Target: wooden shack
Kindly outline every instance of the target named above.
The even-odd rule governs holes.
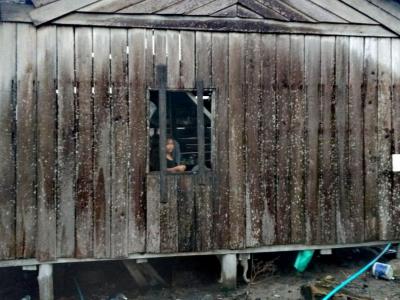
[[[33,0],[33,4],[0,3],[0,262],[2,266],[97,260],[207,254],[228,254],[360,246],[400,241],[400,174],[392,172],[392,154],[400,153],[400,4],[393,0]],[[174,102],[178,92],[191,104],[192,148],[180,151],[193,154],[195,169],[181,173],[171,173],[166,170],[164,143],[171,131],[179,144],[190,147],[176,136],[178,127],[186,131],[184,118],[173,121],[173,115],[184,115],[184,109],[175,114]],[[159,133],[160,170],[150,170],[150,128]],[[155,128],[150,121],[151,105],[156,105]]]

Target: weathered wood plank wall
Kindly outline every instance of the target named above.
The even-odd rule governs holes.
[[[75,84],[74,61],[74,33],[73,28],[67,27],[57,27],[58,60],[57,77],[58,95],[57,99],[58,113],[57,142],[58,143],[57,152],[58,161],[57,192],[56,197],[58,202],[57,213],[57,255],[64,257],[74,257],[75,251],[75,222],[70,222],[75,219],[76,166],[75,158],[76,136],[75,124],[76,112],[76,107],[74,89]]]
[[[36,210],[36,198],[35,194],[36,174],[36,165],[35,148],[36,144],[35,133],[35,126],[31,125],[36,123],[35,81],[36,59],[36,30],[29,25],[21,24],[17,24],[17,49],[21,49],[17,53],[17,73],[16,77],[17,81],[16,100],[18,107],[16,111],[16,119],[19,120],[18,125],[15,129],[16,139],[16,145],[22,145],[16,149],[16,246],[16,256],[23,257],[31,257],[35,254]],[[32,46],[26,48],[26,43]]]
[[[395,239],[400,238],[399,175],[391,173],[391,153],[399,152],[400,111],[399,98],[399,40],[394,38],[317,36],[311,35],[219,33],[167,30],[93,28],[52,26],[35,29],[29,25],[2,23],[0,27],[0,52],[4,58],[0,63],[0,123],[2,135],[0,142],[0,213],[0,259],[36,257],[44,261],[60,257],[125,257],[130,253],[167,253],[250,247],[279,244],[333,244]],[[205,88],[214,89],[213,171],[204,178],[192,175],[167,176],[169,202],[160,204],[159,175],[146,175],[147,143],[147,89],[156,88],[157,64],[166,64],[168,68],[167,88],[194,89],[196,81],[202,80]]]
[[[94,87],[93,104],[94,158],[93,156],[94,204],[94,229],[94,257],[109,257],[111,249],[110,242],[110,225],[111,219],[110,215],[111,199],[111,156],[110,152],[111,142],[111,103],[109,90],[110,74],[110,62],[109,58],[110,50],[110,30],[103,28],[93,28],[93,54],[95,52],[93,68],[93,83]]]
[[[36,257],[41,260],[51,260],[56,258],[56,221],[56,198],[55,194],[56,186],[56,168],[57,158],[56,153],[57,145],[56,134],[57,112],[56,99],[57,45],[56,26],[49,26],[37,29],[37,80],[38,84],[37,93],[37,122],[36,126],[37,134],[37,218],[38,225],[36,240]]]
[[[16,38],[17,24],[2,24],[0,28],[0,53],[3,58],[1,62],[0,83],[0,130],[1,134],[0,145],[0,171],[2,176],[0,176],[0,235],[2,238],[0,245],[0,257],[5,258],[14,257],[16,254],[16,231],[14,219],[16,208],[16,185],[15,176],[16,168],[14,154],[13,126],[14,122],[16,74],[16,47],[17,43]]]

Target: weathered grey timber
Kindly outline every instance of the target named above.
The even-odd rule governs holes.
[[[193,17],[181,16],[171,16],[171,17],[151,15],[101,14],[75,13],[53,21],[54,24],[67,25],[101,26],[114,27],[144,28],[165,29],[178,29],[235,32],[287,33],[335,35],[376,36],[382,36],[395,37],[395,34],[377,25],[368,25],[309,23],[294,23],[271,20],[251,19],[241,19],[241,20],[226,18],[198,17],[193,20]]]
[[[398,5],[389,1],[384,4],[371,0],[364,11],[352,1],[301,0],[219,1],[200,0],[170,1],[70,1],[60,0],[47,4],[37,0],[37,8],[27,5],[0,4],[0,52],[2,56],[0,82],[0,169],[2,173],[0,180],[0,265],[51,262],[64,262],[206,254],[226,254],[326,248],[376,244],[399,239],[400,176],[391,170],[391,154],[400,152],[399,60]],[[203,110],[209,102],[198,101],[195,151],[198,156],[199,173],[149,172],[149,95],[158,90],[161,144],[165,143],[168,125],[166,104],[171,89],[194,96],[210,95],[212,101],[206,128]],[[393,8],[389,23],[381,20]],[[203,133],[210,129],[210,138]]]
[[[35,25],[40,25],[49,21],[70,13],[70,12],[78,9],[97,1],[98,0],[59,0],[50,3],[46,5],[35,9],[30,12],[30,15]]]

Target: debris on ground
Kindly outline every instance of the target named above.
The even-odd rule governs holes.
[[[328,294],[332,290],[336,287],[338,283],[333,276],[328,275],[324,278],[312,284],[303,285],[301,288],[301,293],[305,300],[318,300],[322,298]],[[343,289],[334,296],[333,296],[332,300],[373,300],[372,298],[363,296],[359,296],[345,289]]]
[[[280,258],[276,257],[275,259],[268,261],[256,259],[252,258],[252,263],[250,279],[250,284],[254,284],[259,277],[267,275],[272,275],[276,273],[277,271],[276,261]]]
[[[392,266],[390,264],[386,264],[377,262],[377,263],[374,264],[372,268],[372,274],[375,278],[379,279],[394,280],[394,274]]]
[[[120,293],[117,293],[119,294],[113,296],[108,299],[110,300],[128,300],[128,299],[124,294]]]
[[[75,300],[79,299],[74,280],[76,277],[86,300],[109,300],[121,293],[130,300],[273,300],[294,300],[305,299],[301,294],[301,287],[307,285],[314,285],[318,279],[323,279],[330,275],[336,283],[341,282],[358,270],[373,258],[375,254],[363,249],[342,249],[333,251],[332,255],[321,255],[317,251],[304,273],[297,272],[293,267],[293,262],[296,258],[297,252],[290,252],[252,255],[250,263],[249,277],[252,270],[252,263],[254,269],[266,271],[257,274],[254,284],[247,284],[238,276],[238,288],[234,290],[224,290],[218,282],[220,268],[218,259],[214,256],[157,259],[151,261],[152,266],[164,279],[167,285],[140,289],[123,263],[119,261],[92,262],[75,264],[55,264],[54,272],[55,300]],[[363,274],[356,280],[346,286],[346,292],[353,296],[352,300],[356,299],[393,300],[400,299],[400,276],[393,280],[375,280],[370,271]],[[37,272],[27,272],[19,268],[5,268],[0,270],[0,299],[21,300],[25,295],[30,295],[32,300],[38,300]],[[394,254],[383,258],[381,262],[392,265],[394,272],[400,272],[400,260],[396,260]],[[242,271],[242,266],[238,265],[238,275]]]
[[[390,260],[388,263],[392,266],[393,270],[393,276],[396,278],[400,278],[400,259],[392,259],[394,260]]]

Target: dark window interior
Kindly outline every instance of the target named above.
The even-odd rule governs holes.
[[[167,137],[171,137],[176,141],[175,154],[180,164],[186,165],[187,171],[196,171],[196,167],[198,158],[197,129],[197,115],[196,92],[176,91],[167,91]],[[159,132],[158,97],[158,91],[150,91],[150,101],[149,105],[150,119],[150,157],[149,161],[150,165],[150,171],[160,171],[159,154]],[[204,91],[203,99],[204,103],[205,151],[205,161],[206,167],[211,169],[211,122],[212,100],[211,91]]]

